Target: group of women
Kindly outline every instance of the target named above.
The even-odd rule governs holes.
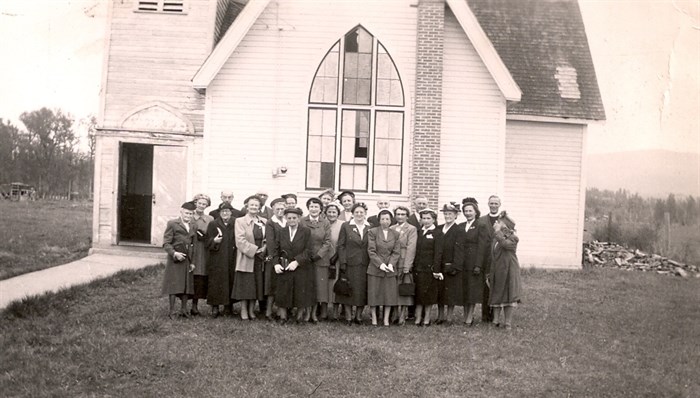
[[[220,315],[220,305],[225,313],[233,313],[233,302],[240,302],[240,317],[244,320],[256,319],[256,307],[268,319],[286,323],[293,317],[299,322],[315,322],[342,317],[349,324],[362,324],[364,308],[369,305],[372,325],[405,324],[411,310],[417,326],[429,326],[433,317],[432,310],[437,304],[438,312],[434,324],[453,323],[455,306],[464,306],[464,324],[473,325],[476,304],[493,309],[493,318],[481,320],[510,329],[512,322],[512,314],[520,299],[519,265],[516,254],[518,239],[514,229],[515,222],[503,211],[495,218],[481,217],[475,198],[465,198],[460,205],[453,202],[441,207],[445,222],[437,226],[437,212],[427,208],[417,211],[418,226],[409,223],[410,210],[403,206],[380,210],[370,223],[365,203],[356,203],[354,193],[346,190],[337,197],[329,190],[306,201],[307,215],[297,206],[297,195],[289,194],[273,200],[266,208],[267,195],[260,193],[246,198],[244,211],[235,210],[226,199],[210,216],[203,211],[212,204],[207,195],[196,195],[193,201],[183,204],[179,218],[168,222],[164,237],[164,247],[168,255],[162,292],[170,295],[170,317],[199,315],[198,300],[206,299],[215,318]],[[176,297],[181,298],[181,310],[175,313],[174,306]],[[466,218],[465,222],[456,224],[460,210]],[[187,311],[187,301],[192,298],[192,309]]]

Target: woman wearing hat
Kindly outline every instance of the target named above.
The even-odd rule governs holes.
[[[348,324],[353,323],[353,311],[354,313],[354,323],[362,324],[362,314],[364,307],[367,303],[367,268],[369,264],[368,243],[368,233],[370,226],[366,220],[367,206],[363,203],[357,203],[352,208],[353,218],[342,225],[339,235],[338,250],[341,273],[346,276],[351,287],[352,296],[336,295],[336,301],[345,306],[346,320]]]
[[[479,221],[480,213],[477,202],[474,198],[464,198],[462,210],[465,217],[467,220],[459,225],[460,230],[464,232],[464,236],[462,240],[463,258],[463,280],[464,292],[465,324],[472,326],[474,321],[474,312],[476,304],[483,303],[483,293],[486,286],[486,277],[488,270],[484,269],[485,265],[484,259],[490,243],[488,241],[488,232],[485,225]]]
[[[295,307],[299,309],[297,321],[300,321],[305,309],[308,315],[316,301],[314,283],[314,269],[312,265],[312,255],[310,249],[310,230],[299,223],[303,213],[300,208],[286,208],[284,212],[286,220],[286,227],[279,229],[275,239],[275,244],[271,255],[276,275],[275,300],[279,310],[280,323],[287,323],[288,310]]]
[[[196,205],[192,220],[195,225],[196,237],[194,244],[196,256],[194,260],[195,268],[193,272],[194,290],[191,313],[194,316],[199,315],[198,304],[198,299],[207,299],[207,273],[206,264],[208,256],[208,251],[206,247],[206,233],[208,224],[215,219],[203,211],[212,204],[208,195],[202,194],[196,194],[192,202]]]
[[[396,223],[390,228],[399,234],[400,254],[397,266],[398,270],[397,283],[399,284],[405,282],[414,284],[412,272],[416,252],[417,236],[417,229],[407,221],[410,215],[410,211],[407,207],[399,206],[394,210]],[[399,325],[404,325],[406,316],[406,307],[414,305],[414,296],[398,296],[398,321]]]
[[[219,306],[223,305],[227,312],[232,313],[232,303],[231,296],[234,282],[235,270],[236,248],[235,244],[233,215],[234,209],[230,203],[223,203],[219,208],[218,217],[207,226],[206,243],[209,254],[207,266],[208,276],[207,302],[212,308],[212,316],[219,317]]]
[[[516,253],[517,245],[519,240],[515,232],[515,223],[503,210],[494,224],[494,240],[492,246],[492,271],[490,279],[492,289],[489,304],[494,310],[493,323],[499,327],[502,308],[504,316],[503,326],[507,329],[511,329],[513,310],[520,301],[521,287],[519,262]]]
[[[267,254],[264,270],[264,295],[266,298],[266,308],[265,317],[269,320],[273,320],[273,312],[275,284],[275,279],[274,264],[272,261],[271,254],[274,250],[276,236],[282,228],[286,227],[286,219],[284,216],[285,204],[285,200],[281,198],[276,198],[270,204],[273,214],[266,224],[265,233],[266,240]]]
[[[439,271],[440,254],[439,233],[435,226],[435,222],[437,215],[432,209],[425,209],[419,212],[422,228],[418,231],[416,253],[414,264],[414,274],[416,286],[416,294],[415,299],[416,303],[415,322],[416,326],[430,326],[431,312],[433,305],[437,303],[438,295],[438,280],[442,279],[442,275]]]
[[[383,307],[383,326],[389,326],[391,307],[398,306],[398,288],[397,279],[401,245],[399,239],[399,234],[390,228],[394,220],[391,211],[384,209],[377,215],[379,226],[372,228],[368,231],[368,249],[370,264],[367,270],[367,280],[368,304],[371,309],[372,325],[377,326],[377,307]]]
[[[338,200],[343,207],[342,211],[339,215],[339,219],[342,221],[349,221],[353,219],[353,208],[355,204],[355,196],[354,192],[350,191],[344,191],[338,196]]]
[[[440,268],[445,280],[439,281],[438,304],[438,319],[435,324],[447,323],[451,323],[455,305],[464,305],[463,280],[463,267],[462,252],[463,236],[464,232],[456,225],[456,221],[459,210],[459,204],[452,202],[444,205],[441,211],[443,212],[445,223],[436,227],[440,232],[441,239],[439,240],[441,256],[440,259]]]
[[[193,213],[196,208],[195,203],[187,202],[181,206],[179,218],[168,221],[164,232],[163,247],[168,255],[163,280],[162,293],[169,296],[169,318],[174,318],[177,314],[174,310],[176,297],[181,299],[180,317],[189,317],[190,315],[187,311],[187,302],[194,292],[193,279],[193,271],[196,265],[190,261],[195,257],[194,247],[195,233],[195,226],[191,221]]]
[[[316,313],[320,303],[322,319],[327,317],[327,308],[329,301],[328,291],[329,279],[329,254],[331,250],[330,233],[330,222],[320,215],[324,203],[318,198],[311,198],[307,200],[306,204],[309,214],[301,219],[301,223],[311,231],[309,244],[315,273],[316,303],[311,313],[311,320],[315,323],[319,322]],[[308,313],[304,319],[309,320]]]
[[[330,236],[331,248],[328,253],[329,271],[328,289],[329,305],[336,303],[335,294],[333,290],[335,282],[338,280],[339,272],[337,272],[338,261],[337,248],[340,231],[343,224],[344,223],[337,218],[343,208],[339,202],[335,201],[328,204],[325,208],[324,214],[330,225]],[[342,305],[338,304],[332,314],[336,319],[341,316],[340,312]],[[324,315],[322,310],[321,315],[322,320]]]
[[[256,301],[264,299],[263,263],[265,258],[266,247],[265,240],[265,227],[266,219],[258,216],[262,200],[256,196],[250,196],[244,201],[247,211],[246,215],[235,220],[235,239],[237,251],[236,260],[236,274],[233,287],[232,298],[241,301],[241,320],[256,319],[254,312]]]

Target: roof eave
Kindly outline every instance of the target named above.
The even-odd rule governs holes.
[[[459,23],[487,68],[506,100],[511,101],[521,101],[522,92],[508,69],[479,23],[476,17],[467,4],[465,0],[446,0],[447,4],[453,12]]]
[[[206,59],[192,79],[193,87],[198,90],[205,90],[217,75],[225,63],[231,56],[235,50],[257,19],[267,6],[270,0],[250,0],[246,5],[218,44]]]

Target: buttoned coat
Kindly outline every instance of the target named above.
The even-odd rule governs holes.
[[[189,231],[180,217],[167,222],[163,240],[163,247],[168,255],[164,276],[162,289],[162,293],[167,295],[182,294],[190,295],[194,293],[193,273],[189,271],[190,264],[195,255],[194,243],[196,226],[189,222]],[[185,254],[186,258],[182,261],[176,262],[174,258],[175,251]]]
[[[329,264],[328,259],[330,258],[329,254],[332,250],[331,243],[331,227],[328,220],[320,217],[316,223],[313,223],[308,215],[301,218],[301,224],[308,228],[310,231],[310,246],[309,248],[312,255],[313,264],[317,266],[328,267]]]
[[[378,277],[392,277],[398,275],[398,261],[400,257],[400,250],[401,246],[399,233],[389,228],[387,231],[387,237],[385,238],[381,227],[375,227],[368,230],[368,252],[370,261],[370,265],[367,269],[367,274]],[[394,268],[394,272],[385,272],[380,269],[381,264],[387,265],[391,264]]]
[[[369,266],[368,239],[369,224],[365,222],[365,229],[361,236],[357,225],[348,221],[343,224],[340,230],[338,242],[338,250],[340,269],[345,273],[352,290],[352,296],[348,296],[336,295],[336,302],[346,305],[357,306],[363,306],[367,304],[367,267]]]
[[[282,308],[290,308],[295,307],[299,308],[313,306],[316,302],[316,294],[314,280],[314,269],[312,265],[312,255],[310,249],[311,230],[302,225],[298,225],[293,240],[290,236],[290,228],[288,224],[286,227],[278,227],[275,238],[276,242],[271,253],[273,266],[281,263],[280,258],[285,257],[289,263],[296,260],[299,266],[293,271],[285,271],[275,276],[275,303]]]
[[[207,303],[210,305],[227,305],[231,303],[231,295],[235,273],[235,264],[236,252],[234,232],[234,220],[230,220],[226,224],[220,216],[208,224],[206,246],[209,251],[209,256],[207,265],[208,277]],[[218,243],[213,241],[221,231],[222,240]]]
[[[255,245],[255,239],[253,233],[253,227],[256,221],[256,219],[249,214],[246,215],[235,220],[235,241],[237,250],[236,261],[236,271],[241,272],[254,272],[254,257],[259,247]],[[258,217],[257,221],[259,224],[263,224],[263,233],[265,230],[264,225],[266,221],[263,217]]]
[[[196,234],[194,243],[195,247],[195,252],[196,254],[193,261],[195,265],[194,275],[207,275],[206,265],[208,258],[208,251],[206,247],[206,233],[208,224],[214,220],[213,217],[203,213],[199,218],[193,218],[192,222],[195,226],[196,230]],[[201,232],[201,235],[198,233]]]
[[[406,222],[402,225],[395,224],[389,228],[399,233],[400,253],[398,264],[398,268],[404,272],[410,272],[412,269],[416,253],[417,237],[417,229],[412,225]]]

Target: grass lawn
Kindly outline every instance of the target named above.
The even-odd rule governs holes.
[[[244,322],[235,318],[167,320],[167,299],[158,295],[163,269],[158,266],[139,271],[128,271],[106,280],[13,304],[0,314],[0,390],[3,396],[351,396],[456,396],[555,396],[559,397],[646,396],[700,397],[700,380],[697,376],[700,353],[700,279],[686,279],[608,269],[568,272],[524,271],[524,304],[517,309],[512,332],[481,325],[469,328],[463,326],[397,327],[346,326],[339,323],[282,326],[264,321]]]
[[[92,230],[92,202],[53,201],[15,202],[0,200],[0,272],[0,280],[73,261],[86,256],[90,247],[90,241]]]

